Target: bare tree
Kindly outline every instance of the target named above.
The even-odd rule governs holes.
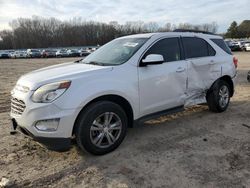
[[[182,23],[177,26],[171,23],[167,23],[161,27],[157,22],[150,22],[146,23],[142,21],[129,21],[124,24],[120,24],[115,21],[108,23],[110,24],[91,21],[84,21],[82,18],[78,17],[73,18],[68,21],[63,21],[53,18],[46,18],[35,16],[31,18],[20,18],[13,20],[10,24],[13,30],[5,30],[0,32],[0,49],[35,48],[60,47],[70,46],[101,45],[117,37],[131,34],[151,32],[166,32],[171,31],[177,28],[203,30],[212,32],[216,32],[218,27],[215,22],[208,24],[198,25],[194,25],[186,23]]]

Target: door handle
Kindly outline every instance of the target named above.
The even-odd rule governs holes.
[[[183,67],[178,67],[176,71],[178,73],[184,72],[186,69]]]

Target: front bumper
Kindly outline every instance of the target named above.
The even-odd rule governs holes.
[[[18,99],[19,101],[23,101],[22,106],[23,104],[22,112],[18,114],[11,111],[10,115],[13,123],[13,126],[22,131],[19,131],[30,137],[35,140],[45,145],[50,149],[55,148],[56,150],[60,149],[60,145],[64,149],[66,145],[70,145],[70,141],[72,137],[72,133],[74,124],[78,114],[81,109],[63,109],[59,107],[56,102],[52,103],[35,103],[30,100],[32,93],[15,92],[11,97]],[[58,125],[56,130],[52,131],[46,131],[38,130],[35,126],[38,121],[48,120],[52,120],[55,119],[59,119]],[[21,108],[18,105],[17,108]],[[13,106],[15,107],[15,102]]]
[[[18,132],[24,134],[25,136],[30,138],[40,143],[46,147],[51,150],[58,151],[67,151],[71,146],[71,139],[69,138],[55,138],[43,137],[35,136],[27,130],[24,128],[19,126],[14,118],[11,119],[12,123],[12,129],[11,133]]]
[[[14,118],[17,123],[20,127],[24,128],[29,131],[32,135],[39,137],[51,137],[49,138],[57,137],[68,138],[72,136],[72,132],[75,120],[77,116],[78,112],[77,110],[73,109],[74,110],[70,109],[67,110],[58,108],[56,105],[52,104],[35,104],[30,107],[30,105],[26,105],[24,112],[20,115],[12,113],[10,114],[11,118]],[[45,120],[50,120],[53,119],[59,119],[59,122],[58,127],[56,131],[44,131],[38,130],[35,126],[38,121]]]

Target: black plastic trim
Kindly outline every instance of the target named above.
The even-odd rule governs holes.
[[[18,125],[15,119],[11,119],[12,123],[12,129],[10,133],[11,134],[13,134],[13,132],[18,132],[34,140],[35,141],[40,143],[50,150],[57,151],[66,151],[70,149],[71,145],[71,138],[67,138],[49,137],[39,137],[35,136],[30,132],[26,129]]]
[[[136,125],[137,124],[141,124],[139,123],[143,122],[153,119],[157,118],[164,115],[168,115],[183,111],[184,111],[184,106],[182,105],[180,106],[179,106],[172,108],[157,112],[150,114],[147,115],[140,118],[136,120],[134,120],[134,124]]]
[[[71,139],[69,138],[56,138],[40,137],[33,137],[34,140],[46,146],[49,150],[60,151],[66,151],[70,149],[71,145]]]
[[[218,35],[216,34],[211,32],[199,30],[185,29],[176,29],[172,32],[186,32],[199,33],[213,35]]]

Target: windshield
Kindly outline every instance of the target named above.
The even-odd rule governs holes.
[[[83,60],[78,63],[80,63],[93,64],[105,66],[106,65],[119,65],[124,63],[130,59],[135,53],[148,39],[149,38],[120,38],[122,39],[117,39],[110,42],[105,45],[94,52],[88,56]]]

